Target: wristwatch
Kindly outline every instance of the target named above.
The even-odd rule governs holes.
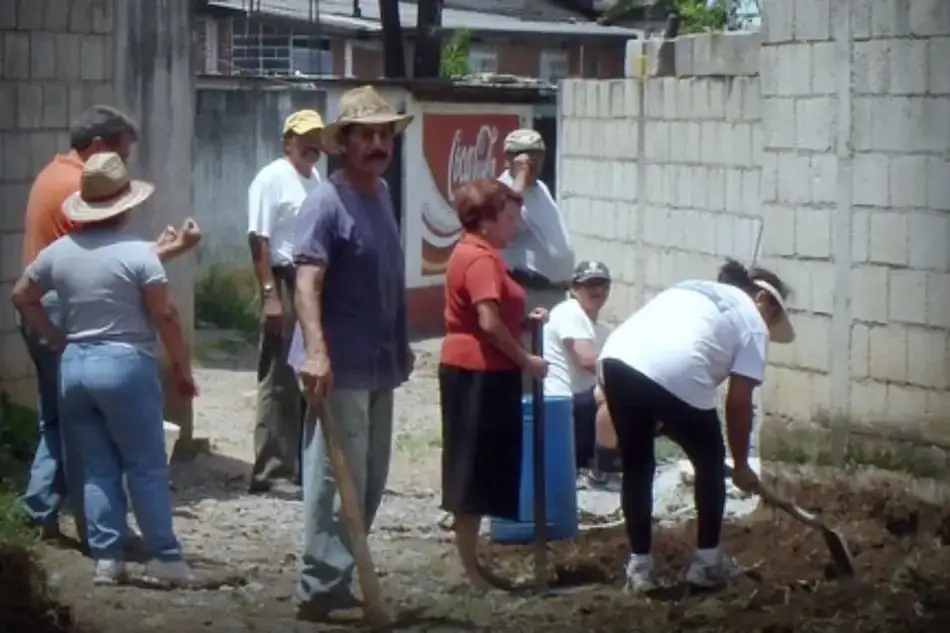
[[[274,284],[272,282],[268,282],[262,285],[262,290],[263,294],[267,295],[273,292],[275,288]]]

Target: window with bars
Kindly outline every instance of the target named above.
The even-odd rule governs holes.
[[[468,59],[469,69],[471,73],[498,73],[498,54],[494,49],[473,47],[469,49]]]
[[[561,50],[545,50],[541,52],[539,63],[539,78],[557,84],[559,80],[568,76],[569,72],[568,52]]]
[[[253,75],[292,75],[298,73],[306,75],[332,75],[332,54],[330,48],[330,40],[317,34],[297,33],[290,29],[282,28],[260,20],[251,20],[236,23],[232,32],[231,45],[231,61],[235,72]]]

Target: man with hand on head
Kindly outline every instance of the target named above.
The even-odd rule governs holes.
[[[295,285],[293,248],[297,217],[304,199],[322,182],[315,166],[321,155],[324,121],[315,110],[301,110],[288,116],[283,125],[283,155],[261,169],[251,184],[248,193],[249,245],[255,274],[259,283],[261,300],[261,332],[258,371],[258,399],[254,438],[255,455],[250,484],[250,493],[274,493],[298,499],[300,492],[297,482],[300,474],[300,442],[302,419],[302,400],[296,377],[286,361],[294,325],[293,308]]]
[[[546,185],[538,177],[546,156],[546,146],[540,134],[532,129],[518,129],[507,135],[504,144],[507,169],[498,179],[524,198],[515,239],[504,249],[503,254],[513,277],[527,291],[526,305],[550,309],[564,299],[565,292],[569,287],[573,270],[575,254],[565,218]]]

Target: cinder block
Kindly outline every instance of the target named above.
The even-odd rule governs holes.
[[[59,33],[67,31],[69,26],[70,0],[42,0],[45,5],[44,18],[44,26],[45,30],[55,33]]]
[[[796,99],[795,110],[796,148],[819,152],[830,152],[835,146],[837,127],[837,113],[834,99],[827,97]]]
[[[765,37],[765,42],[770,44],[788,42],[795,38],[795,3],[787,0],[762,0],[761,4],[762,14],[762,32]]]
[[[668,84],[661,79],[650,79],[645,83],[646,95],[645,101],[647,117],[651,119],[664,119],[665,91]]]
[[[929,74],[928,78],[929,92],[934,95],[939,94],[945,95],[950,93],[950,72],[947,72],[946,60],[950,60],[950,37],[944,37],[940,38],[933,38],[928,41],[929,49],[929,55],[928,62]]]
[[[3,141],[0,145],[3,151],[4,178],[8,181],[27,181],[33,177],[32,164],[33,160],[32,156],[33,150],[29,132],[13,132],[3,134]]]
[[[833,227],[831,211],[826,209],[799,208],[796,212],[795,240],[796,244],[796,256],[803,258],[812,258],[825,259],[831,257],[831,248]]]
[[[766,257],[791,256],[795,254],[795,209],[786,206],[774,205],[764,205],[763,210],[763,233],[761,249],[762,255]]]
[[[60,33],[55,35],[56,70],[58,78],[69,81],[78,80],[82,77],[81,36],[70,33]]]
[[[585,118],[597,118],[599,110],[599,80],[585,80],[584,93],[586,101],[584,112]]]
[[[905,325],[890,324],[870,328],[870,374],[873,379],[885,381],[894,381],[905,382],[907,375],[907,329]]]
[[[2,246],[2,252],[0,252],[0,282],[13,282],[18,278],[22,269],[22,251],[21,247],[22,237],[20,233],[5,233],[0,236],[0,246]],[[4,300],[8,300],[9,295],[7,295]]]
[[[870,347],[869,326],[861,323],[853,323],[851,330],[850,359],[850,371],[852,380],[862,380],[870,377],[869,355]]]
[[[927,278],[927,283],[926,287],[927,295],[926,322],[928,326],[946,329],[950,327],[950,275],[942,273],[928,273]]]
[[[926,289],[927,273],[922,271],[907,269],[891,269],[889,273],[889,282],[887,290],[889,302],[888,311],[888,317],[891,322],[922,325],[926,323]]]
[[[811,201],[815,204],[833,204],[837,202],[838,190],[838,160],[834,154],[813,154],[810,159],[811,175]]]
[[[35,79],[46,80],[56,78],[56,64],[55,41],[53,34],[41,31],[30,33],[31,46],[30,69],[31,78]]]
[[[921,95],[928,92],[928,41],[918,40],[907,39],[890,41],[890,94],[909,95]]]
[[[927,203],[930,209],[942,211],[950,211],[950,166],[950,160],[934,157],[929,157],[927,164]]]
[[[891,76],[890,40],[871,40],[853,43],[852,66],[854,89],[857,94],[884,94],[889,92]]]
[[[22,32],[5,32],[0,34],[0,40],[2,40],[3,53],[0,57],[1,71],[0,76],[7,80],[26,79],[30,78],[30,38],[28,33]]]
[[[950,272],[950,218],[944,214],[938,214],[922,211],[908,212],[907,222],[909,238],[909,267],[918,270],[928,270],[940,272]]]
[[[938,153],[950,151],[950,100],[924,97],[903,97],[895,96],[875,98],[871,100],[871,145],[873,149],[890,152],[915,152]]]
[[[922,208],[927,206],[928,190],[928,162],[926,156],[914,155],[890,157],[890,204],[896,207],[915,208]]]
[[[879,154],[858,154],[854,156],[852,167],[852,202],[857,206],[886,207],[890,206],[889,183],[889,161],[887,156]]]
[[[856,266],[852,272],[852,287],[851,294],[853,315],[856,320],[867,323],[886,323],[888,315],[888,301],[887,290],[888,284],[887,269],[883,267],[871,266]]]
[[[852,37],[856,40],[865,40],[871,37],[871,2],[848,2],[847,7],[851,13],[851,23]]]
[[[12,332],[17,330],[17,319],[16,310],[13,305],[8,299],[12,291],[13,283],[11,282],[0,283],[0,295],[4,300],[0,302],[0,332]]]
[[[100,34],[111,34],[114,30],[114,8],[116,0],[100,0],[91,5],[91,10],[92,32]]]
[[[941,389],[946,388],[948,376],[947,366],[948,350],[947,332],[943,330],[920,328],[909,328],[907,332],[908,370],[907,380],[910,384],[926,388]]]
[[[9,182],[5,184],[0,184],[0,233],[19,233],[22,229],[23,214],[25,210],[28,192],[30,184],[27,180],[20,182]],[[3,146],[4,135],[0,135],[0,150]],[[4,295],[0,295],[0,301],[4,300]],[[1,152],[0,156],[6,156]]]
[[[68,86],[64,83],[46,83],[43,89],[43,97],[42,124],[44,128],[51,129],[67,129],[70,123],[69,114],[69,95]]]
[[[69,31],[76,33],[85,34],[93,32],[93,18],[91,5],[93,0],[72,0],[69,4]]]
[[[794,149],[797,141],[797,134],[795,118],[795,100],[790,98],[772,97],[763,100],[763,115],[762,120],[763,146],[766,150],[771,149]]]
[[[794,360],[795,366],[813,371],[828,372],[830,368],[831,347],[828,343],[831,337],[831,317],[802,313],[794,315],[795,327],[799,335],[794,346]]]
[[[810,261],[805,263],[810,272],[806,289],[808,293],[808,309],[815,314],[833,315],[834,311],[834,302],[836,283],[834,262],[825,261]],[[801,293],[796,292],[796,297],[793,297],[792,305],[797,306],[799,300],[797,296]]]
[[[760,73],[760,84],[761,96],[766,97],[779,96],[779,86],[781,79],[781,74],[779,71],[779,56],[782,52],[784,47],[779,45],[769,45],[762,48],[759,55]]]
[[[868,97],[852,96],[852,124],[851,145],[855,152],[866,152],[871,150],[873,146],[872,139],[873,130],[871,129],[873,124],[871,112],[872,98]]]
[[[794,36],[797,41],[821,41],[830,39],[830,28],[831,23],[830,4],[827,0],[794,0]]]
[[[871,5],[871,36],[876,37],[896,37],[911,35],[909,5],[913,3],[902,0],[875,0]]]
[[[906,266],[908,262],[908,235],[906,214],[899,212],[875,211],[870,215],[870,260],[875,263]]]
[[[828,95],[837,93],[837,75],[839,67],[835,55],[835,44],[830,42],[817,42],[811,45],[812,51],[812,94],[817,95]]]
[[[887,385],[873,380],[852,383],[850,398],[851,424],[870,425],[877,424],[885,420],[887,415]]]
[[[726,172],[724,168],[712,166],[706,169],[705,177],[706,193],[706,197],[704,208],[711,211],[726,211]]]
[[[17,128],[17,83],[4,81],[0,80],[0,130],[12,130]]]
[[[598,93],[597,98],[597,117],[601,119],[609,119],[611,116],[611,92],[614,80],[599,80],[597,83],[597,89]]]
[[[112,45],[112,41],[103,36],[93,35],[82,36],[80,43],[80,53],[82,57],[81,77],[83,80],[102,81],[110,78],[111,70],[107,64],[108,55],[106,47]]]
[[[904,425],[919,424],[927,417],[926,405],[929,391],[921,388],[895,384],[888,384],[887,389],[887,423],[891,425],[898,424]]]
[[[569,78],[565,78],[559,83],[558,105],[559,109],[558,116],[563,119],[569,117],[574,116],[575,112],[574,103],[574,90],[577,80]]]
[[[804,44],[785,45],[778,53],[776,68],[779,74],[778,94],[784,96],[808,96],[812,94],[812,50],[810,45]]]
[[[809,155],[784,154],[778,154],[778,202],[789,204],[805,204],[810,202],[810,159]]]
[[[44,2],[37,0],[14,0],[16,5],[17,29],[24,32],[42,30],[44,26]],[[11,0],[7,0],[6,4],[12,4]]]
[[[919,36],[950,35],[950,4],[942,0],[913,0],[909,5],[909,23],[911,34]]]

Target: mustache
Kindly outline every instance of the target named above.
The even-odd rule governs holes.
[[[370,153],[365,156],[365,160],[372,161],[377,161],[384,160],[388,159],[389,155],[387,152],[381,151],[375,151]]]
[[[319,147],[311,146],[309,147],[305,147],[302,152],[314,154],[319,154],[321,150],[320,149]]]

